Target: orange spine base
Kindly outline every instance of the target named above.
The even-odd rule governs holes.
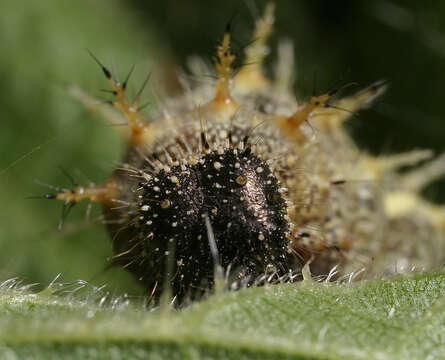
[[[100,186],[91,185],[86,187],[82,186],[78,186],[73,189],[61,189],[61,191],[53,196],[54,199],[60,200],[66,203],[75,203],[79,202],[84,199],[88,199],[92,202],[103,202],[101,203],[111,202],[116,196],[116,184],[112,181],[108,181],[108,182]],[[50,198],[50,194],[45,197]]]
[[[330,103],[334,95],[335,95],[341,90],[350,86],[355,85],[355,83],[348,83],[339,88],[333,89],[326,93],[318,96],[312,96],[309,102],[298,109],[294,114],[289,117],[279,115],[275,116],[275,120],[278,126],[291,138],[298,140],[304,138],[304,137],[300,130],[300,126],[305,122],[309,121],[314,114],[314,113],[326,108],[330,108],[341,111],[342,110],[352,114],[351,110],[340,108]]]
[[[111,92],[115,96],[116,100],[111,102],[113,106],[121,111],[125,117],[130,128],[130,142],[134,144],[138,144],[144,141],[144,136],[149,127],[149,126],[141,117],[139,111],[139,98],[149,79],[148,75],[135,98],[133,102],[129,101],[126,95],[127,84],[134,67],[130,71],[127,77],[123,83],[116,79],[106,67],[89,51],[88,51],[91,56],[100,67],[101,67],[104,74],[111,84],[113,89]]]
[[[217,51],[217,58],[215,61],[215,68],[218,74],[218,81],[216,86],[215,97],[212,102],[221,106],[231,105],[235,102],[231,95],[229,85],[230,87],[230,83],[231,77],[234,71],[232,65],[235,59],[234,55],[230,53],[230,33],[225,33],[222,44],[218,46]]]

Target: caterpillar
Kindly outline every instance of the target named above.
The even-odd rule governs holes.
[[[218,277],[225,277],[230,288],[259,284],[266,274],[281,278],[310,264],[312,275],[326,275],[335,267],[338,276],[364,267],[367,275],[377,273],[395,263],[423,268],[437,267],[444,259],[444,236],[445,214],[443,207],[426,202],[419,194],[424,186],[444,173],[445,156],[434,158],[431,151],[423,150],[377,158],[360,150],[342,126],[362,109],[370,106],[387,88],[386,81],[378,81],[350,96],[340,97],[342,90],[355,84],[349,83],[314,96],[307,101],[297,101],[291,90],[293,67],[292,45],[284,41],[278,48],[279,61],[273,78],[266,77],[263,71],[263,62],[268,52],[267,40],[273,30],[275,6],[270,2],[256,23],[251,43],[245,49],[244,66],[237,68],[231,47],[232,33],[229,25],[216,51],[213,73],[216,81],[210,85],[184,83],[184,94],[168,100],[158,116],[147,120],[140,115],[139,93],[131,102],[126,92],[131,73],[122,82],[92,54],[111,86],[112,106],[122,112],[127,124],[126,151],[122,163],[104,184],[58,188],[43,197],[62,201],[65,213],[82,200],[101,203],[113,246],[112,264],[125,268],[137,278],[155,301],[169,290],[177,305],[199,299],[213,290]],[[94,103],[90,97],[74,87],[71,93],[89,107]],[[399,175],[397,171],[401,166],[413,166],[412,170]],[[203,69],[199,61],[194,68]]]

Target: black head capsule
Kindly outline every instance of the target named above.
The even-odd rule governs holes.
[[[207,215],[215,238],[219,264],[226,271],[230,269],[229,278],[233,281],[243,281],[248,284],[264,273],[273,265],[279,273],[285,273],[288,269],[286,264],[288,244],[286,234],[289,228],[286,218],[286,204],[279,191],[279,183],[266,163],[251,153],[238,154],[236,150],[228,149],[223,153],[213,152],[203,155],[200,162],[182,167],[178,166],[172,167],[168,173],[162,171],[145,185],[139,200],[140,209],[135,231],[140,239],[146,239],[148,234],[154,234],[138,248],[141,266],[131,267],[131,271],[144,282],[148,289],[156,289],[159,296],[165,283],[170,287],[178,300],[199,298],[213,288],[215,266],[209,243],[205,220]],[[167,273],[175,275],[166,280]]]

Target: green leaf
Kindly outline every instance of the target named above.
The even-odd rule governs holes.
[[[268,286],[215,295],[182,311],[159,310],[150,312],[134,304],[129,305],[124,301],[115,301],[100,307],[97,301],[79,299],[78,296],[54,296],[48,291],[32,294],[17,290],[2,290],[0,297],[0,352],[5,358],[84,359],[137,359],[141,358],[172,359],[441,359],[445,353],[445,272],[438,272],[407,277],[350,284],[333,284],[306,282]]]

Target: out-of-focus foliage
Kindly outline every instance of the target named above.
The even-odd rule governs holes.
[[[80,182],[86,184],[87,180],[76,172],[77,168],[90,179],[99,183],[108,177],[114,164],[121,156],[121,142],[114,130],[93,116],[69,96],[66,90],[67,85],[78,85],[94,96],[110,97],[99,89],[108,87],[100,69],[84,50],[88,48],[122,77],[126,75],[132,64],[136,64],[134,80],[130,87],[136,89],[151,69],[154,59],[160,59],[162,50],[160,38],[153,35],[144,24],[149,18],[129,9],[123,2],[106,0],[92,1],[25,0],[0,2],[0,116],[1,120],[0,143],[0,248],[0,278],[17,276],[31,282],[48,284],[59,271],[67,278],[95,279],[99,282],[109,282],[121,273],[105,273],[106,258],[111,253],[109,239],[102,225],[86,225],[84,220],[85,206],[80,205],[71,214],[61,234],[57,229],[62,204],[43,200],[31,200],[26,197],[52,191],[34,183],[35,179],[53,185],[70,187],[70,183],[58,166],[62,167]],[[133,281],[130,277],[120,278],[124,283]],[[95,215],[100,214],[100,206],[95,205]]]

